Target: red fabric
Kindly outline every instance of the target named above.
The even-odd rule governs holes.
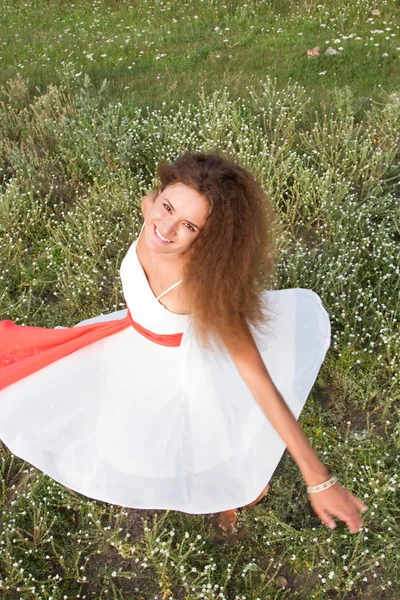
[[[139,333],[151,341],[164,346],[175,347],[181,345],[182,333],[167,335],[156,334],[144,328],[133,320],[129,311],[124,319],[99,322],[68,328],[58,329],[19,325],[10,320],[0,321],[0,390],[73,352],[94,342],[119,332],[130,326],[134,327]]]
[[[150,331],[146,329],[139,324],[133,321],[128,308],[128,314],[127,316],[130,320],[130,325],[134,327],[138,332],[151,341],[158,344],[171,347],[175,347],[180,346],[183,333],[171,334],[157,334]]]

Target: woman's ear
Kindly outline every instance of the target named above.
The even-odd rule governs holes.
[[[141,200],[141,211],[144,217],[145,217],[148,209],[153,203],[157,196],[157,192],[152,192],[148,194]]]

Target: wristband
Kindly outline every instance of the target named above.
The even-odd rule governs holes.
[[[334,484],[338,482],[337,478],[333,475],[331,478],[324,482],[320,484],[312,486],[307,486],[307,491],[309,494],[316,493],[323,491],[334,485]]]

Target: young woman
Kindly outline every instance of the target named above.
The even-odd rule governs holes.
[[[195,514],[219,513],[219,525],[224,531],[235,524],[238,506],[252,506],[266,494],[269,481],[286,447],[302,472],[314,510],[325,525],[335,527],[335,517],[345,522],[351,532],[359,531],[364,504],[336,481],[315,454],[297,421],[330,345],[330,321],[317,293],[301,288],[262,292],[262,281],[272,273],[273,213],[268,199],[253,176],[245,169],[218,152],[183,154],[173,164],[161,163],[156,171],[161,184],[141,202],[144,221],[138,240],[133,242],[122,262],[120,272],[127,309],[85,320],[72,328],[23,327],[9,321],[0,321],[0,437],[12,452],[69,488],[95,499],[134,508],[169,509]]]

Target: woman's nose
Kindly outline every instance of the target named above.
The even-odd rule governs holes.
[[[167,237],[175,234],[177,230],[177,223],[176,221],[172,219],[173,220],[167,220],[163,222],[164,233]]]

